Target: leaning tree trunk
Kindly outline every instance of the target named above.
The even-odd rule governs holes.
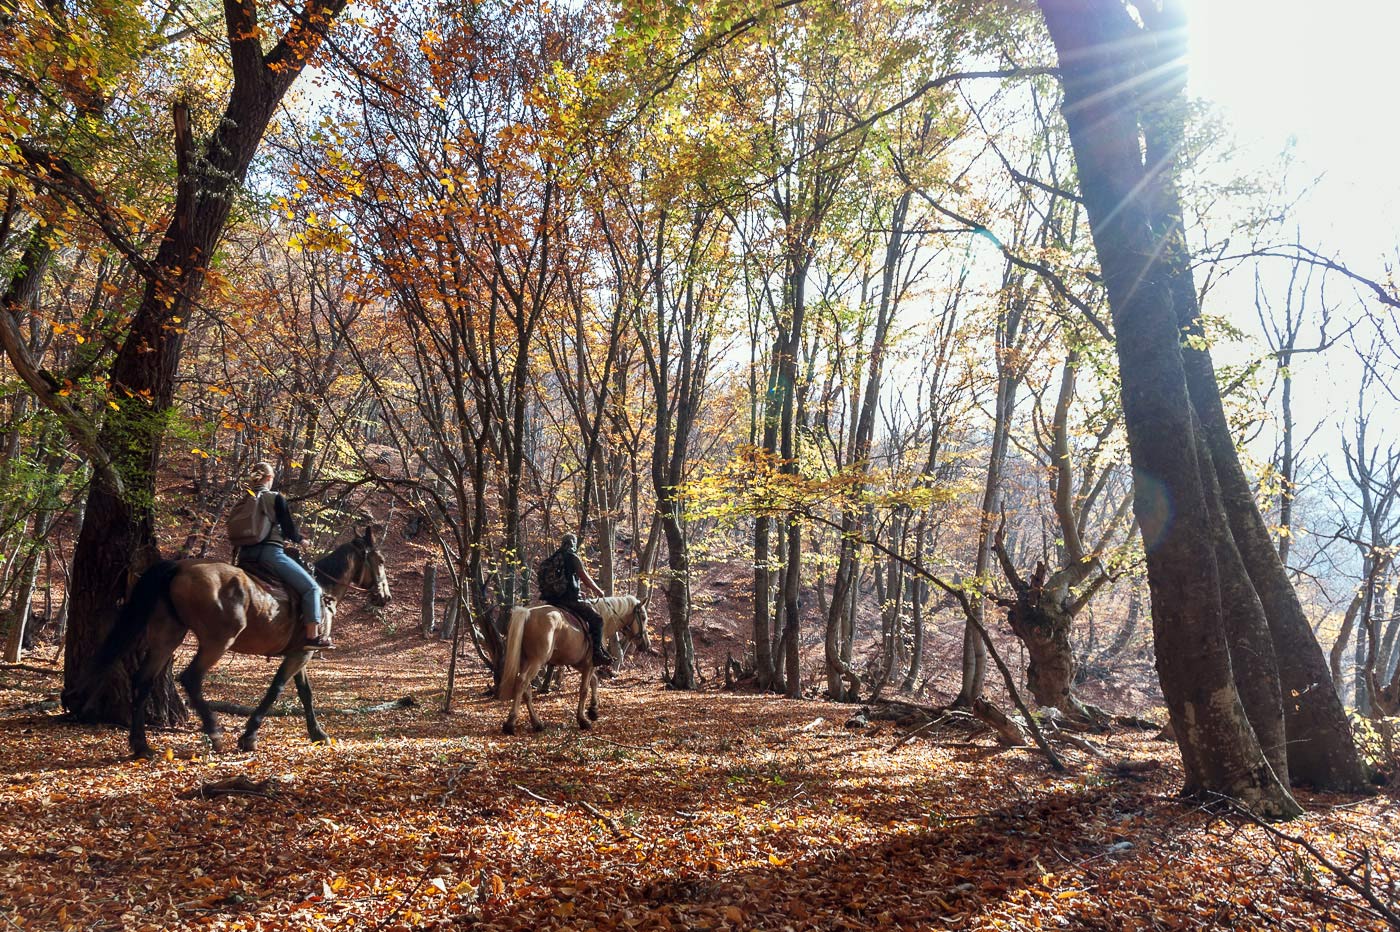
[[[1127,432],[1135,482],[1134,506],[1144,537],[1161,683],[1182,756],[1188,792],[1221,794],[1239,800],[1264,816],[1293,816],[1301,811],[1270,765],[1236,689],[1223,615],[1219,565],[1211,552],[1202,560],[1201,542],[1214,539],[1204,471],[1211,463],[1197,443],[1197,426],[1187,386],[1170,278],[1146,193],[1152,181],[1140,147],[1138,80],[1143,63],[1133,57],[1141,47],[1142,31],[1117,0],[1039,0],[1059,57],[1064,94],[1062,107],[1078,166],[1080,185],[1113,316]],[[1172,82],[1170,73],[1154,76],[1158,86]]]
[[[111,455],[125,488],[119,490],[98,474],[91,484],[85,517],[74,555],[69,635],[65,652],[64,706],[81,720],[126,723],[130,715],[130,676],[135,662],[129,658],[120,674],[93,681],[83,678],[135,576],[160,555],[154,531],[156,474],[173,398],[185,327],[228,218],[237,187],[241,185],[272,115],[347,0],[314,0],[293,17],[284,37],[266,53],[253,1],[224,3],[233,73],[232,96],[203,152],[195,152],[185,104],[175,106],[177,187],[173,217],[146,272],[148,284],[110,373],[112,412],[103,426],[97,444]],[[181,720],[184,710],[168,674],[153,689],[149,719],[159,725]],[[40,167],[56,177],[69,170],[59,159]]]
[[[1162,259],[1170,267],[1169,281],[1177,322],[1188,336],[1182,343],[1183,366],[1190,397],[1200,420],[1204,445],[1208,450],[1232,549],[1243,567],[1238,604],[1251,608],[1247,615],[1226,608],[1228,619],[1252,618],[1256,602],[1267,630],[1278,675],[1285,734],[1280,748],[1286,749],[1288,775],[1294,782],[1337,791],[1358,791],[1366,786],[1365,774],[1343,706],[1330,687],[1328,665],[1295,592],[1279,549],[1275,547],[1241,463],[1223,405],[1204,330],[1182,227],[1183,213],[1175,187],[1166,171],[1152,190],[1157,201],[1158,233],[1164,244]],[[1165,165],[1173,163],[1184,136],[1179,108],[1170,103],[1154,110],[1145,127],[1149,161]],[[1175,50],[1184,51],[1182,30],[1170,29],[1160,51],[1164,59]]]

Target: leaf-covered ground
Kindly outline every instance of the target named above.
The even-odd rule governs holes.
[[[171,756],[141,765],[127,760],[121,731],[60,724],[52,712],[24,706],[56,691],[58,678],[19,670],[0,671],[0,812],[0,924],[11,929],[395,930],[400,929],[1259,929],[1384,928],[1303,854],[1276,846],[1260,828],[1208,814],[1173,797],[1179,775],[1171,748],[1134,733],[1109,738],[1105,762],[1071,751],[1072,775],[1053,776],[1036,755],[943,731],[894,748],[901,735],[890,723],[847,730],[850,707],[711,692],[663,692],[650,671],[631,670],[604,687],[602,717],[592,734],[572,727],[575,677],[539,704],[550,730],[507,739],[498,732],[504,707],[481,696],[483,677],[469,670],[454,714],[440,714],[444,650],[402,638],[367,638],[312,667],[320,707],[334,711],[414,695],[417,707],[375,713],[323,712],[333,746],[311,746],[299,717],[269,718],[259,753],[208,756],[194,728],[152,736]],[[1397,816],[1393,795],[1308,798],[1309,815],[1286,830],[1308,835],[1337,863],[1349,868],[1366,849],[1373,889],[1394,896]],[[274,669],[260,659],[238,658],[218,669],[209,694],[224,701],[254,702]],[[183,799],[180,794],[237,774],[270,782],[269,794]]]

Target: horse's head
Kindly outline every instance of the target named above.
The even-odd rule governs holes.
[[[355,585],[368,591],[371,604],[378,607],[386,606],[392,600],[384,560],[377,546],[379,533],[383,527],[368,525],[362,535],[357,536],[353,542],[361,558],[359,571],[354,581]]]
[[[645,653],[650,654],[654,653],[650,643],[647,628],[648,614],[646,604],[639,600],[635,600],[635,605],[630,618],[624,629],[624,633]]]

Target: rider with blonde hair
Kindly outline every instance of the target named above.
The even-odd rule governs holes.
[[[260,496],[267,494],[274,496],[272,528],[260,543],[239,547],[238,562],[240,566],[258,565],[280,579],[299,597],[305,624],[306,649],[327,650],[335,648],[328,635],[321,635],[322,602],[321,589],[312,575],[285,552],[286,542],[301,543],[303,539],[284,496],[271,490],[275,472],[268,462],[258,462],[249,470],[250,494]]]

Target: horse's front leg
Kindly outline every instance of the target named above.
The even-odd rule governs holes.
[[[590,672],[590,699],[586,713],[590,721],[597,721],[599,714],[598,694],[599,680],[596,672]]]
[[[257,749],[257,732],[268,713],[283,691],[288,680],[294,676],[299,676],[309,657],[306,652],[287,655],[281,662],[261,702],[247,722],[244,731],[238,743],[239,749],[248,753]]]
[[[304,667],[295,674],[295,683],[303,708],[309,738],[314,744],[329,743],[329,737],[320,727],[315,714],[311,686]]]

